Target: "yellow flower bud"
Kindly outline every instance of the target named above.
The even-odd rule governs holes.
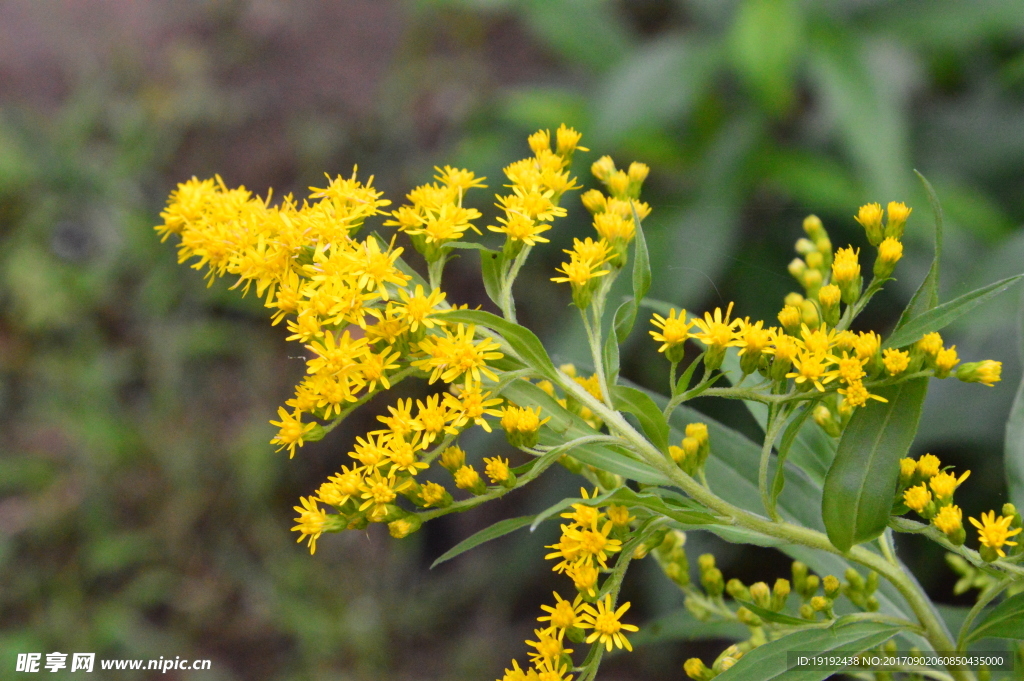
[[[856,302],[860,295],[862,285],[860,264],[858,258],[860,249],[856,250],[850,247],[840,249],[836,252],[832,267],[833,276],[832,281],[839,286],[842,291],[842,301],[849,305]]]
[[[907,507],[921,514],[931,502],[933,497],[924,484],[922,484],[909,488],[904,492],[903,499]]]
[[[902,237],[906,223],[912,210],[903,203],[894,201],[888,203],[887,210],[887,221],[885,229],[885,236],[897,239]]]
[[[906,485],[912,480],[917,469],[917,462],[911,458],[902,458],[900,461],[900,480],[901,484]]]
[[[604,194],[599,189],[591,189],[581,195],[581,200],[584,206],[592,215],[605,212],[607,207],[606,198]]]
[[[910,361],[910,352],[888,348],[883,351],[883,363],[887,372],[891,376],[895,376],[905,371],[909,365]]]
[[[880,204],[876,203],[872,203],[861,206],[855,218],[864,228],[869,242],[872,246],[878,246],[882,241],[884,236],[882,223],[883,213]]]
[[[606,155],[600,158],[592,164],[591,169],[592,174],[599,180],[606,183],[616,169],[613,161],[611,157]]]
[[[809,215],[803,222],[803,228],[808,235],[809,236],[816,241],[826,235],[822,222],[816,215]]]
[[[550,132],[547,130],[540,130],[528,136],[528,144],[535,155],[539,157],[545,152],[551,152],[551,147]]]
[[[453,445],[444,450],[440,457],[440,461],[441,466],[454,473],[465,464],[466,452],[459,447]]]
[[[583,151],[588,150],[579,146],[579,141],[583,135],[571,127],[567,127],[563,124],[556,130],[556,153],[560,156],[567,157],[571,157],[575,150],[579,149]]]
[[[778,319],[780,323],[787,332],[793,335],[799,331],[802,320],[802,316],[800,308],[788,305],[786,305],[778,315]]]
[[[388,523],[389,532],[392,537],[399,539],[406,537],[420,529],[422,522],[418,516],[412,514],[408,516]]]
[[[630,179],[627,173],[621,170],[617,170],[610,175],[606,181],[607,186],[610,194],[616,198],[623,199],[630,198],[629,194],[630,184]]]
[[[924,335],[915,345],[915,348],[919,350],[926,355],[934,359],[943,348],[943,340],[941,336],[938,332],[933,332]]]
[[[931,454],[922,455],[917,462],[917,470],[920,475],[926,479],[938,474],[941,466],[940,460],[935,456]]]
[[[996,382],[1001,381],[1001,362],[992,360],[985,360],[980,362],[974,362],[961,365],[957,371],[957,378],[962,381],[967,382],[978,382],[991,387]]]
[[[945,378],[949,376],[954,366],[959,363],[959,360],[955,344],[949,348],[944,348],[938,351],[934,357],[935,375],[938,378]]]
[[[802,304],[804,300],[804,296],[802,294],[795,292],[789,292],[784,299],[784,304],[788,306],[798,307]]]
[[[883,278],[889,277],[893,271],[898,261],[902,258],[903,252],[903,246],[898,240],[892,237],[887,237],[879,246],[878,255],[874,267],[874,273],[876,277]]]
[[[476,496],[486,492],[486,487],[476,470],[470,465],[464,465],[455,472],[454,477],[455,483],[458,488],[468,491]]]
[[[822,581],[824,592],[826,597],[832,599],[836,598],[840,590],[840,583],[837,577],[833,575],[826,575]]]

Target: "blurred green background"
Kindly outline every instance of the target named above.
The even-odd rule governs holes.
[[[175,250],[151,231],[167,195],[178,181],[220,173],[228,184],[301,195],[327,173],[369,172],[396,203],[438,163],[464,164],[501,185],[501,166],[528,154],[524,136],[537,128],[574,124],[594,153],[577,155],[577,175],[591,184],[587,166],[602,153],[652,166],[644,197],[655,208],[645,227],[656,260],[653,296],[697,311],[736,300],[738,314],[773,320],[785,293],[797,287],[784,270],[805,214],[821,215],[836,245],[866,245],[852,215],[862,202],[903,200],[914,207],[898,280],[865,314],[865,326],[888,330],[930,262],[931,214],[911,169],[930,177],[947,211],[943,299],[1024,270],[1024,1],[938,0],[547,0],[321,1],[0,0],[0,666],[6,679],[17,652],[97,652],[100,658],[210,657],[214,670],[163,679],[492,679],[525,649],[539,606],[561,582],[541,559],[551,533],[512,535],[429,572],[431,561],[463,537],[501,518],[536,510],[580,485],[562,470],[525,492],[460,517],[440,519],[401,543],[378,531],[324,537],[315,558],[293,540],[291,507],[345,460],[344,453],[385,404],[381,400],[291,461],[268,445],[275,413],[304,367],[259,305],[175,262]],[[933,381],[917,449],[974,471],[958,500],[970,516],[1004,501],[1002,427],[1020,375],[1019,294],[1013,292],[973,313],[946,334],[964,359],[1000,358],[1005,381],[993,388]],[[557,360],[585,362],[577,326],[560,322],[569,294],[547,280],[573,237],[590,233],[581,205],[570,199],[570,214],[532,261],[517,289],[522,320],[547,339]],[[715,656],[723,642],[685,642],[691,628],[680,618],[640,654],[611,657],[602,673],[606,679],[676,679],[689,655]],[[691,555],[713,548],[727,577],[774,580],[788,569],[777,553],[729,546],[693,533]],[[652,566],[640,564],[626,587],[638,622],[679,609],[680,594]],[[935,599],[951,604],[954,577],[931,547],[905,544],[902,552]],[[660,387],[666,368],[643,329],[633,334],[624,375]],[[474,253],[445,273],[456,301],[486,305]],[[477,456],[498,451],[500,441],[481,438],[465,447]],[[490,193],[478,192],[477,203],[492,218]],[[744,429],[743,413],[715,413]]]

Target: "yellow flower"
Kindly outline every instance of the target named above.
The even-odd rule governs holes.
[[[316,542],[321,535],[327,523],[328,518],[326,513],[319,507],[314,496],[300,498],[301,506],[295,506],[294,510],[301,515],[294,520],[299,524],[291,529],[300,533],[297,543],[308,537],[308,544],[311,554],[315,554]]]
[[[874,246],[880,244],[883,238],[883,231],[882,222],[883,214],[881,205],[877,203],[872,203],[861,206],[855,218],[865,229],[869,242]]]
[[[455,483],[458,488],[468,491],[476,495],[482,494],[487,490],[477,471],[470,465],[464,465],[454,472],[454,477]]]
[[[931,454],[925,454],[918,459],[917,464],[917,471],[924,477],[929,478],[938,474],[941,464],[940,460],[935,456]]]
[[[955,365],[960,361],[958,357],[955,344],[949,348],[942,348],[936,352],[934,356],[935,372],[936,377],[940,378],[944,378],[948,376]]]
[[[864,406],[869,398],[881,402],[886,403],[888,400],[878,395],[870,394],[861,381],[857,381],[850,384],[845,388],[840,388],[837,392],[845,397],[844,405],[851,408]]]
[[[582,597],[578,594],[573,602],[563,599],[557,592],[553,592],[556,602],[555,606],[543,605],[539,607],[549,615],[538,617],[539,622],[548,621],[551,628],[558,630],[560,637],[566,629],[579,626],[580,620]]]
[[[843,382],[849,385],[856,383],[861,382],[865,374],[864,365],[868,360],[855,357],[850,357],[844,352],[842,358],[838,358],[836,362],[836,368],[827,373],[831,376],[837,377]]]
[[[898,239],[902,237],[905,225],[913,209],[908,207],[904,203],[892,201],[887,204],[887,222],[885,230],[885,234],[887,238]]]
[[[936,528],[948,535],[952,534],[962,528],[962,511],[958,506],[954,505],[942,506],[932,521]]]
[[[1021,528],[1009,529],[1013,516],[1000,516],[997,520],[993,510],[986,513],[982,513],[980,522],[974,518],[969,518],[970,522],[978,529],[979,539],[982,545],[991,548],[1001,557],[1007,556],[1001,547],[1005,545],[1016,547],[1017,543],[1008,539],[1022,532]]]
[[[394,501],[398,493],[412,485],[410,478],[400,482],[391,474],[384,476],[378,471],[365,479],[361,488],[362,492],[361,497],[365,501],[359,506],[359,511],[367,511],[367,518],[372,522],[382,522],[387,514],[387,505]]]
[[[489,458],[485,457],[483,460],[486,464],[485,469],[485,473],[493,484],[500,484],[508,480],[511,473],[508,460],[497,456]]]
[[[947,471],[942,471],[933,476],[929,481],[929,486],[934,494],[937,501],[942,502],[951,499],[955,490],[970,476],[970,471],[966,471],[963,475],[958,478]]]
[[[301,412],[297,411],[290,413],[282,407],[278,407],[278,415],[281,421],[270,421],[270,424],[279,427],[279,432],[269,443],[280,445],[276,451],[287,448],[291,459],[294,455],[296,447],[304,445],[304,437],[317,425],[313,423],[303,424],[301,420]]]
[[[620,623],[620,618],[630,608],[630,603],[626,602],[615,611],[613,607],[611,594],[606,594],[604,598],[597,603],[597,610],[588,605],[584,606],[586,621],[581,624],[581,628],[589,628],[594,630],[586,639],[587,644],[598,641],[605,646],[607,651],[611,651],[615,647],[632,651],[632,647],[626,636],[621,632],[628,631],[635,632],[639,629],[633,625]]]
[[[491,432],[491,426],[484,417],[485,415],[500,416],[502,411],[492,408],[499,405],[504,401],[500,398],[491,398],[491,393],[482,391],[480,387],[475,385],[459,389],[458,395],[446,394],[445,399],[453,416],[452,425],[459,430],[472,423],[481,427],[487,432]]]
[[[967,382],[978,382],[990,387],[1001,380],[1001,362],[990,360],[983,360],[985,361],[968,363],[961,366],[957,371],[957,378],[962,381]]]
[[[943,340],[941,336],[938,332],[932,332],[925,335],[915,344],[916,348],[920,350],[927,356],[934,358],[943,347]]]
[[[421,285],[417,285],[411,296],[403,289],[398,291],[402,304],[398,309],[398,316],[408,325],[410,332],[415,332],[421,327],[429,329],[442,322],[434,317],[442,311],[441,307],[447,295],[438,289],[432,290],[429,295],[425,295]]]
[[[573,580],[574,585],[581,594],[585,594],[591,597],[596,596],[596,587],[599,576],[598,568],[590,563],[584,562],[569,565],[564,572]]]
[[[869,331],[859,333],[854,341],[854,349],[858,357],[862,359],[871,360],[876,356],[881,345],[881,339],[880,335],[874,332]]]
[[[539,629],[534,632],[538,639],[537,641],[531,641],[527,640],[526,644],[536,649],[535,652],[529,653],[532,662],[536,665],[543,661],[554,662],[558,660],[564,654],[571,654],[573,650],[564,648],[562,642],[562,636],[551,629]]]
[[[413,429],[422,433],[424,444],[428,444],[443,433],[455,434],[459,431],[448,423],[453,419],[454,415],[449,412],[447,401],[441,403],[441,395],[435,394],[427,397],[426,402],[417,400],[418,413],[413,425]]]
[[[434,482],[429,482],[424,484],[420,493],[420,497],[426,506],[440,505],[445,499],[449,497],[448,493],[443,486]]]
[[[809,383],[809,387],[814,386],[819,392],[824,392],[824,384],[829,382],[835,378],[826,371],[829,360],[816,354],[802,351],[793,361],[793,365],[796,371],[786,374],[786,378],[794,378],[795,383],[799,385]]]
[[[649,332],[655,341],[662,343],[657,352],[667,352],[666,356],[672,361],[680,361],[682,357],[675,358],[682,353],[682,347],[686,340],[691,337],[690,330],[693,325],[693,320],[687,320],[687,314],[685,308],[677,314],[675,308],[671,309],[667,318],[655,313],[651,321],[652,325],[660,329],[660,334],[657,330]]]
[[[879,245],[878,255],[874,267],[874,273],[876,277],[885,278],[891,275],[898,261],[902,258],[903,252],[903,246],[896,238],[889,236]]]
[[[418,343],[418,349],[426,357],[413,361],[413,365],[425,371],[431,371],[430,382],[435,382],[439,379],[451,384],[464,375],[467,386],[481,383],[481,374],[497,382],[498,377],[487,365],[487,361],[499,359],[505,356],[497,351],[500,346],[490,337],[485,337],[474,343],[476,327],[472,325],[466,326],[460,323],[453,334],[450,328],[444,328],[445,336],[429,335]]]
[[[910,360],[910,353],[891,348],[883,349],[883,361],[886,371],[892,376],[898,375],[908,368]]]
[[[499,233],[504,233],[511,242],[521,242],[527,246],[533,246],[539,243],[549,243],[549,239],[539,235],[544,232],[550,230],[551,226],[542,222],[538,222],[523,214],[509,212],[506,218],[496,218],[502,226],[488,226],[488,230]]]
[[[741,319],[734,319],[730,321],[730,317],[734,303],[730,302],[725,313],[724,318],[720,308],[716,308],[713,314],[705,311],[704,318],[695,317],[692,323],[701,331],[693,336],[704,344],[710,349],[723,350],[727,347],[733,345],[734,333],[741,323]]]
[[[559,283],[570,283],[574,288],[584,286],[594,278],[608,274],[610,270],[597,269],[601,265],[588,262],[580,261],[572,259],[567,263],[562,263],[561,268],[556,268],[556,272],[560,273],[565,276],[551,278],[551,281]]]
[[[904,492],[903,499],[907,507],[919,513],[923,511],[928,504],[932,501],[932,495],[928,490],[924,483],[909,488]]]
[[[779,313],[777,318],[782,326],[789,332],[794,333],[800,326],[802,319],[802,313],[799,307],[791,305],[786,305]]]
[[[832,265],[833,281],[842,288],[843,288],[856,280],[860,275],[860,267],[858,259],[859,249],[855,250],[851,247],[841,248],[836,252]]]

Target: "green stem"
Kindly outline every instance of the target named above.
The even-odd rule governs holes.
[[[428,283],[432,290],[441,290],[442,277],[447,258],[447,254],[443,252],[436,259],[428,263]]]
[[[502,276],[500,298],[500,305],[503,315],[508,321],[516,322],[516,316],[512,292],[512,287],[517,276],[532,249],[532,246],[523,246],[510,267]]]
[[[760,457],[758,479],[758,484],[763,506],[768,512],[772,520],[778,522],[782,520],[771,498],[768,482],[768,473],[771,455],[775,440],[785,423],[789,412],[772,404],[769,408],[768,421],[766,425],[766,431]]]

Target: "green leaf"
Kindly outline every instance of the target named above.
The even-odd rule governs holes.
[[[749,601],[736,599],[736,603],[745,607],[752,612],[767,621],[793,626],[806,626],[813,623],[807,620],[788,615],[763,608]]]
[[[785,480],[785,462],[797,436],[813,410],[813,405],[808,405],[803,407],[802,411],[791,419],[784,432],[778,448],[777,459],[778,465],[772,482],[771,493],[771,504],[774,509],[779,496],[784,488]]]
[[[919,340],[923,335],[942,329],[972,309],[999,295],[1023,278],[1023,273],[982,287],[924,312],[912,318],[886,340],[883,347],[888,348],[907,346]]]
[[[894,331],[898,331],[912,319],[935,307],[938,303],[939,270],[943,244],[944,222],[943,210],[932,185],[922,174],[915,170],[915,173],[925,189],[934,217],[934,255],[932,263],[926,276],[922,283],[903,312],[895,327]]]
[[[536,516],[524,516],[500,521],[472,535],[458,544],[438,558],[431,566],[432,568],[484,543],[511,533],[534,522]]]
[[[481,249],[480,253],[482,277],[486,292],[491,301],[500,306],[501,275],[500,274],[503,263],[502,252],[488,249]]]
[[[1024,375],[1020,381],[1006,426],[1005,437],[1004,461],[1010,501],[1016,505],[1018,509],[1024,508]],[[1024,349],[1024,295],[1021,295],[1021,307],[1018,330],[1018,346]],[[1024,360],[1024,352],[1021,359]]]
[[[444,248],[450,248],[466,250],[477,250],[495,252],[479,243],[473,242],[452,241],[444,243]]]
[[[637,306],[631,298],[621,304],[616,310],[613,319],[614,336],[618,343],[623,343],[628,336],[634,325],[637,313]]]
[[[446,321],[459,322],[476,325],[490,329],[500,334],[509,350],[529,366],[545,377],[554,378],[557,372],[542,343],[533,332],[526,328],[485,311],[477,310],[452,310],[445,313],[444,317]]]
[[[1006,599],[981,618],[967,637],[967,641],[975,641],[984,638],[995,638],[1024,639],[1024,593],[1019,593]]]
[[[617,385],[612,389],[612,398],[614,407],[621,411],[629,412],[637,417],[646,436],[661,451],[667,454],[669,438],[669,426],[662,412],[651,397],[639,390],[627,386]]]
[[[620,369],[620,357],[619,342],[615,333],[608,333],[604,340],[604,346],[602,350],[602,359],[608,384],[613,385],[617,382]]]
[[[877,394],[889,401],[883,404],[873,400],[855,411],[841,438],[835,459],[824,481],[822,500],[822,515],[828,536],[835,547],[845,552],[854,545],[878,537],[888,524],[899,474],[899,459],[905,457],[915,437],[928,383],[928,378],[920,378],[877,389]]]
[[[631,202],[631,208],[635,227],[634,250],[634,258],[632,274],[633,298],[635,306],[644,298],[650,289],[652,280],[651,268],[648,250],[640,217],[637,212],[635,203]]]
[[[806,652],[826,656],[847,653],[857,653],[879,645],[900,632],[901,628],[893,625],[866,621],[845,621],[841,619],[829,628],[798,631],[753,649],[738,660],[735,665],[715,677],[717,681],[819,681],[827,678],[842,667],[838,665],[814,668],[802,667],[789,668],[788,658],[790,651]]]

